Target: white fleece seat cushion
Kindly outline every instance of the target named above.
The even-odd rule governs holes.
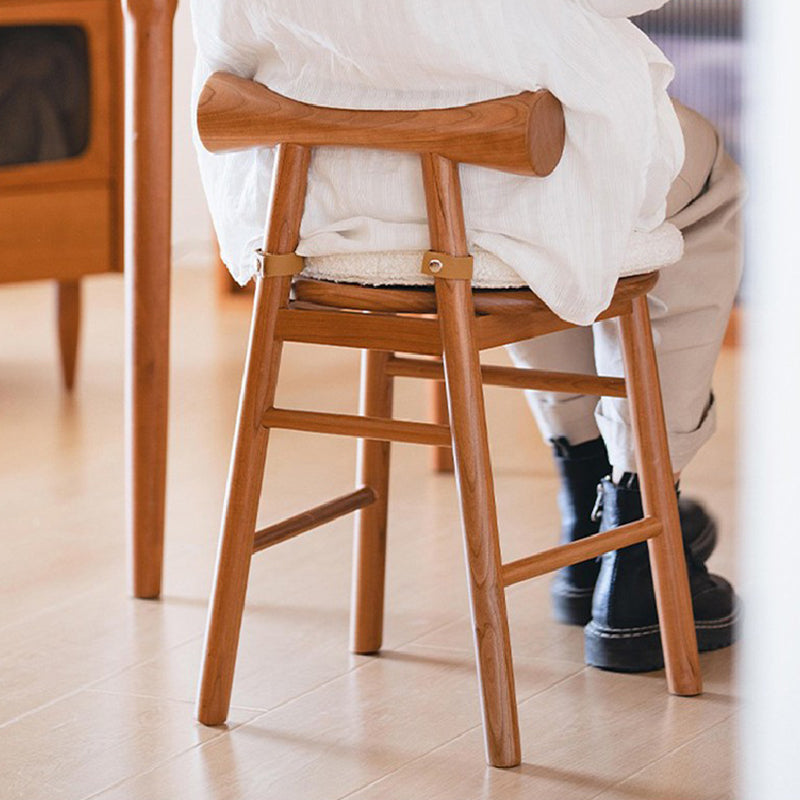
[[[308,257],[302,275],[323,280],[371,285],[425,285],[433,283],[433,278],[420,273],[423,252],[405,251],[390,252],[386,251]],[[651,232],[636,232],[632,235],[621,272],[621,277],[645,273],[673,264],[682,257],[683,239],[678,229],[669,223],[665,223]],[[473,246],[473,286],[480,288],[520,288],[528,285],[517,273],[495,255]]]

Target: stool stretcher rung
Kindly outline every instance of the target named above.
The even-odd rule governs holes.
[[[618,378],[520,368],[485,365],[481,367],[483,384],[502,386],[511,388],[526,389],[617,397],[626,397],[625,379]],[[439,380],[444,380],[444,371],[441,363],[412,358],[392,357],[387,363],[387,374],[397,377],[409,377]]]
[[[521,581],[554,571],[560,568],[598,557],[606,552],[635,544],[657,536],[662,532],[662,523],[657,519],[646,517],[641,520],[567,544],[551,548],[535,555],[504,564],[502,568],[503,583],[507,587]]]
[[[385,351],[396,351],[416,353],[426,355],[441,355],[442,347],[437,319],[417,317],[400,317],[388,314],[306,309],[301,303],[293,302],[292,307],[279,310],[276,335],[280,340],[287,341]]]
[[[326,433],[351,436],[369,440],[401,442],[444,447],[451,447],[451,436],[449,426],[356,415],[317,412],[272,408],[267,411],[262,419],[262,425],[269,428],[285,429],[317,433]]]
[[[365,507],[375,502],[377,496],[371,487],[363,487],[350,493],[343,495],[256,532],[254,538],[253,552],[257,552],[297,536],[347,514]]]

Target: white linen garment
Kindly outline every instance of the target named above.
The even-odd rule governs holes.
[[[651,266],[675,260],[680,253],[680,233],[664,225],[666,194],[683,161],[683,136],[665,91],[674,71],[662,53],[625,16],[662,5],[658,0],[336,0],[192,0],[197,56],[195,94],[212,71],[223,70],[256,80],[289,97],[324,106],[375,109],[449,107],[544,87],[563,101],[568,136],[563,159],[553,174],[543,179],[521,177],[463,164],[461,171],[469,248],[509,264],[556,313],[573,323],[588,324],[607,306],[632,245],[671,234],[678,251]],[[391,251],[422,252],[429,246],[420,168],[414,155],[322,148],[314,153],[298,252],[307,257]],[[211,156],[199,146],[201,171],[224,260],[237,280],[245,283],[255,272],[254,250],[262,242],[273,155],[266,149]]]

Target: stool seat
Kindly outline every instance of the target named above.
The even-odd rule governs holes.
[[[303,276],[325,280],[381,286],[404,285],[411,286],[432,285],[432,278],[420,274],[421,251],[373,252],[345,253],[320,256],[307,256]],[[647,273],[675,263],[682,257],[683,241],[680,231],[671,223],[664,223],[651,231],[634,231],[622,256],[620,275],[627,276]],[[473,257],[473,287],[483,289],[528,288],[528,283],[503,260],[479,246],[472,246],[469,251]]]
[[[294,300],[320,306],[352,310],[398,313],[433,314],[437,311],[436,297],[434,286],[370,286],[356,283],[331,281],[304,277],[300,277],[293,282]],[[544,302],[528,288],[513,289],[474,289],[472,295],[476,314],[543,314],[556,317]],[[658,279],[657,271],[620,279],[610,305],[603,315],[615,316],[622,305],[630,302],[633,298],[647,294],[655,285]]]

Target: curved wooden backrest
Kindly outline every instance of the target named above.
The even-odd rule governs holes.
[[[560,102],[547,91],[528,92],[454,108],[405,111],[363,111],[320,107],[288,99],[255,82],[219,71],[208,79],[200,96],[197,121],[201,141],[209,151],[216,152],[282,144],[361,147],[420,153],[433,153],[454,161],[479,165],[528,176],[545,176],[551,173],[560,160],[565,140],[564,114]]]

